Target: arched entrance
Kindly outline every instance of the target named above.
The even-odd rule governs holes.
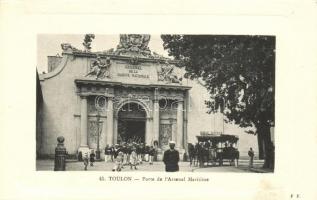
[[[127,102],[120,107],[118,111],[118,126],[117,128],[118,132],[117,139],[116,143],[127,142],[132,142],[145,143],[146,131],[146,120],[147,114],[143,106],[135,102]]]

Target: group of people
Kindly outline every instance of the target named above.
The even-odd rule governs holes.
[[[112,146],[107,145],[105,148],[105,162],[114,162],[114,166],[112,170],[113,171],[121,171],[121,170],[124,166],[129,165],[131,170],[132,169],[137,169],[137,165],[141,165],[143,161],[148,162],[151,166],[153,163],[155,157],[156,160],[157,151],[155,147],[151,145],[147,145],[143,143],[138,143],[134,142],[130,143],[124,143],[126,142]]]
[[[153,161],[157,161],[157,151],[155,147],[151,146],[142,143],[138,143],[132,142],[134,143],[125,143],[113,145],[114,146],[107,145],[104,150],[105,156],[105,162],[110,162],[114,163],[112,171],[120,171],[126,166],[130,166],[130,169],[137,169],[137,165],[141,165],[144,161],[150,163],[148,164],[153,165]],[[179,165],[178,167],[179,157],[179,152],[175,148],[175,142],[170,140],[169,145],[169,149],[165,151],[163,157],[163,161],[165,165],[165,170],[168,172],[172,172],[179,171]],[[89,152],[85,152],[83,157],[84,169],[86,171],[89,164],[89,162],[91,167],[95,166],[94,165],[96,155],[93,149]]]
[[[135,143],[137,142],[127,143],[124,142],[120,144],[110,145],[106,145],[104,150],[105,160],[106,163],[110,162],[114,163],[112,171],[121,171],[124,166],[130,166],[130,169],[137,169],[137,165],[139,165],[143,162],[149,162],[150,165],[152,165],[154,160],[156,160],[157,151],[154,146],[147,145],[143,143]],[[85,152],[83,157],[84,169],[85,171],[88,165],[93,166],[95,159],[96,155],[93,149],[91,152]]]
[[[84,169],[86,172],[89,162],[91,167],[94,166],[95,159],[96,155],[93,149],[92,149],[90,153],[89,154],[88,156],[88,152],[85,152],[83,158],[84,165]]]
[[[232,164],[234,159],[239,157],[237,150],[234,148],[232,143],[228,146],[227,142],[226,144],[225,142],[225,147],[223,148],[222,153],[217,155],[217,148],[216,143],[212,143],[211,141],[205,141],[203,142],[197,142],[195,145],[190,143],[188,145],[188,150],[190,163],[191,167],[192,165],[196,166],[199,165],[199,167],[203,167],[210,162],[212,162],[214,166],[217,159],[229,159],[230,161],[230,165]]]

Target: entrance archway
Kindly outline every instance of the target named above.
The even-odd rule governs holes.
[[[119,108],[118,113],[118,129],[117,143],[127,142],[130,143],[130,142],[145,143],[146,131],[146,118],[147,114],[144,108],[144,107],[137,103],[133,102],[128,102]]]

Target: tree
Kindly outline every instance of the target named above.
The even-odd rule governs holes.
[[[210,99],[205,102],[211,113],[215,112],[220,104],[221,110],[228,120],[232,121],[242,127],[255,127],[258,138],[259,150],[260,158],[265,158],[264,168],[273,168],[273,159],[274,153],[270,135],[270,127],[274,125],[274,116],[275,72],[275,37],[271,36],[255,36],[199,35],[162,35],[164,49],[168,50],[169,55],[179,61],[179,67],[185,67],[185,78],[199,78],[203,80],[207,89],[210,94]]]

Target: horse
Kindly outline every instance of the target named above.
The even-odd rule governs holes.
[[[195,165],[195,161],[196,153],[194,145],[192,143],[188,143],[188,151],[190,163],[190,167],[191,165],[192,167],[193,161]]]

